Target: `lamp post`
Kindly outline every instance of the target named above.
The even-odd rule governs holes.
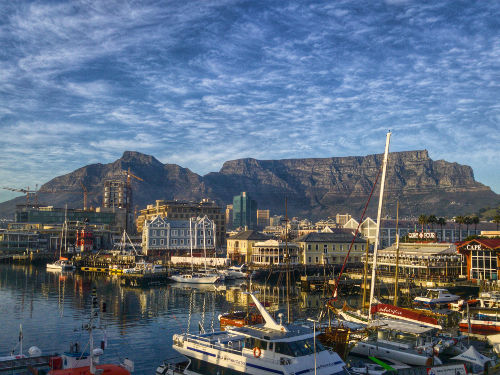
[[[314,355],[314,374],[317,375],[317,370],[316,351],[316,323],[319,321],[309,318],[306,320],[313,322],[313,337]]]

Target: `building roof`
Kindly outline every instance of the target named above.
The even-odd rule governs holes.
[[[500,248],[500,238],[479,238],[468,241],[460,243],[456,245],[461,248],[461,247],[466,246],[466,245],[472,243],[470,242],[475,242],[479,243],[485,247],[492,249],[496,249]]]
[[[247,230],[238,233],[228,238],[228,239],[233,240],[247,240],[264,241],[270,239],[270,237],[260,232],[253,230]]]
[[[399,248],[400,256],[416,256],[420,257],[425,256],[448,255],[456,255],[457,253],[456,246],[451,243],[400,243]],[[379,255],[395,255],[397,250],[395,243],[393,245],[384,249],[379,250]]]
[[[327,243],[338,242],[349,243],[353,240],[353,235],[351,231],[339,230],[335,230],[331,232],[314,232],[306,234],[294,240],[294,242],[329,242]],[[360,236],[356,237],[354,242],[359,243],[364,243],[365,241]]]

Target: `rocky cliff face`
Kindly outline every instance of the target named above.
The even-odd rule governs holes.
[[[260,208],[269,208],[273,213],[280,214],[284,212],[284,201],[287,196],[289,214],[317,218],[348,212],[357,218],[362,211],[381,166],[383,154],[360,157],[349,157],[273,160],[240,159],[226,162],[219,172],[200,176],[185,168],[172,164],[163,164],[152,156],[126,151],[121,158],[110,164],[97,164],[86,166],[66,175],[55,178],[42,186],[40,190],[71,191],[67,193],[39,193],[39,200],[57,206],[81,207],[83,198],[82,182],[89,192],[89,205],[98,206],[102,203],[103,181],[115,177],[129,168],[133,174],[142,177],[144,181],[132,180],[134,204],[142,208],[158,199],[198,200],[207,196],[222,205],[231,203],[233,196],[245,191],[257,201]],[[394,216],[396,201],[400,201],[400,215],[419,215],[423,213],[441,215],[469,214],[480,208],[500,199],[491,189],[475,181],[472,169],[467,166],[447,162],[443,160],[433,161],[426,150],[390,153],[387,174],[384,214]],[[23,197],[0,204],[0,215],[10,216],[16,203],[24,203]],[[378,193],[377,189],[368,210],[368,215],[375,216]]]

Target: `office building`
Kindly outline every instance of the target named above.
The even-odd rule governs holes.
[[[246,192],[242,192],[241,194],[233,198],[233,228],[240,228],[255,229],[257,225],[257,205],[256,201],[252,199]]]

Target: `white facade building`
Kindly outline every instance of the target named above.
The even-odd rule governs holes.
[[[192,248],[194,253],[199,253],[205,248],[207,252],[211,252],[215,251],[216,235],[215,223],[206,216],[184,220],[169,220],[157,215],[153,220],[146,222],[143,228],[142,237],[142,246],[143,252],[147,255],[176,255],[189,254]]]

